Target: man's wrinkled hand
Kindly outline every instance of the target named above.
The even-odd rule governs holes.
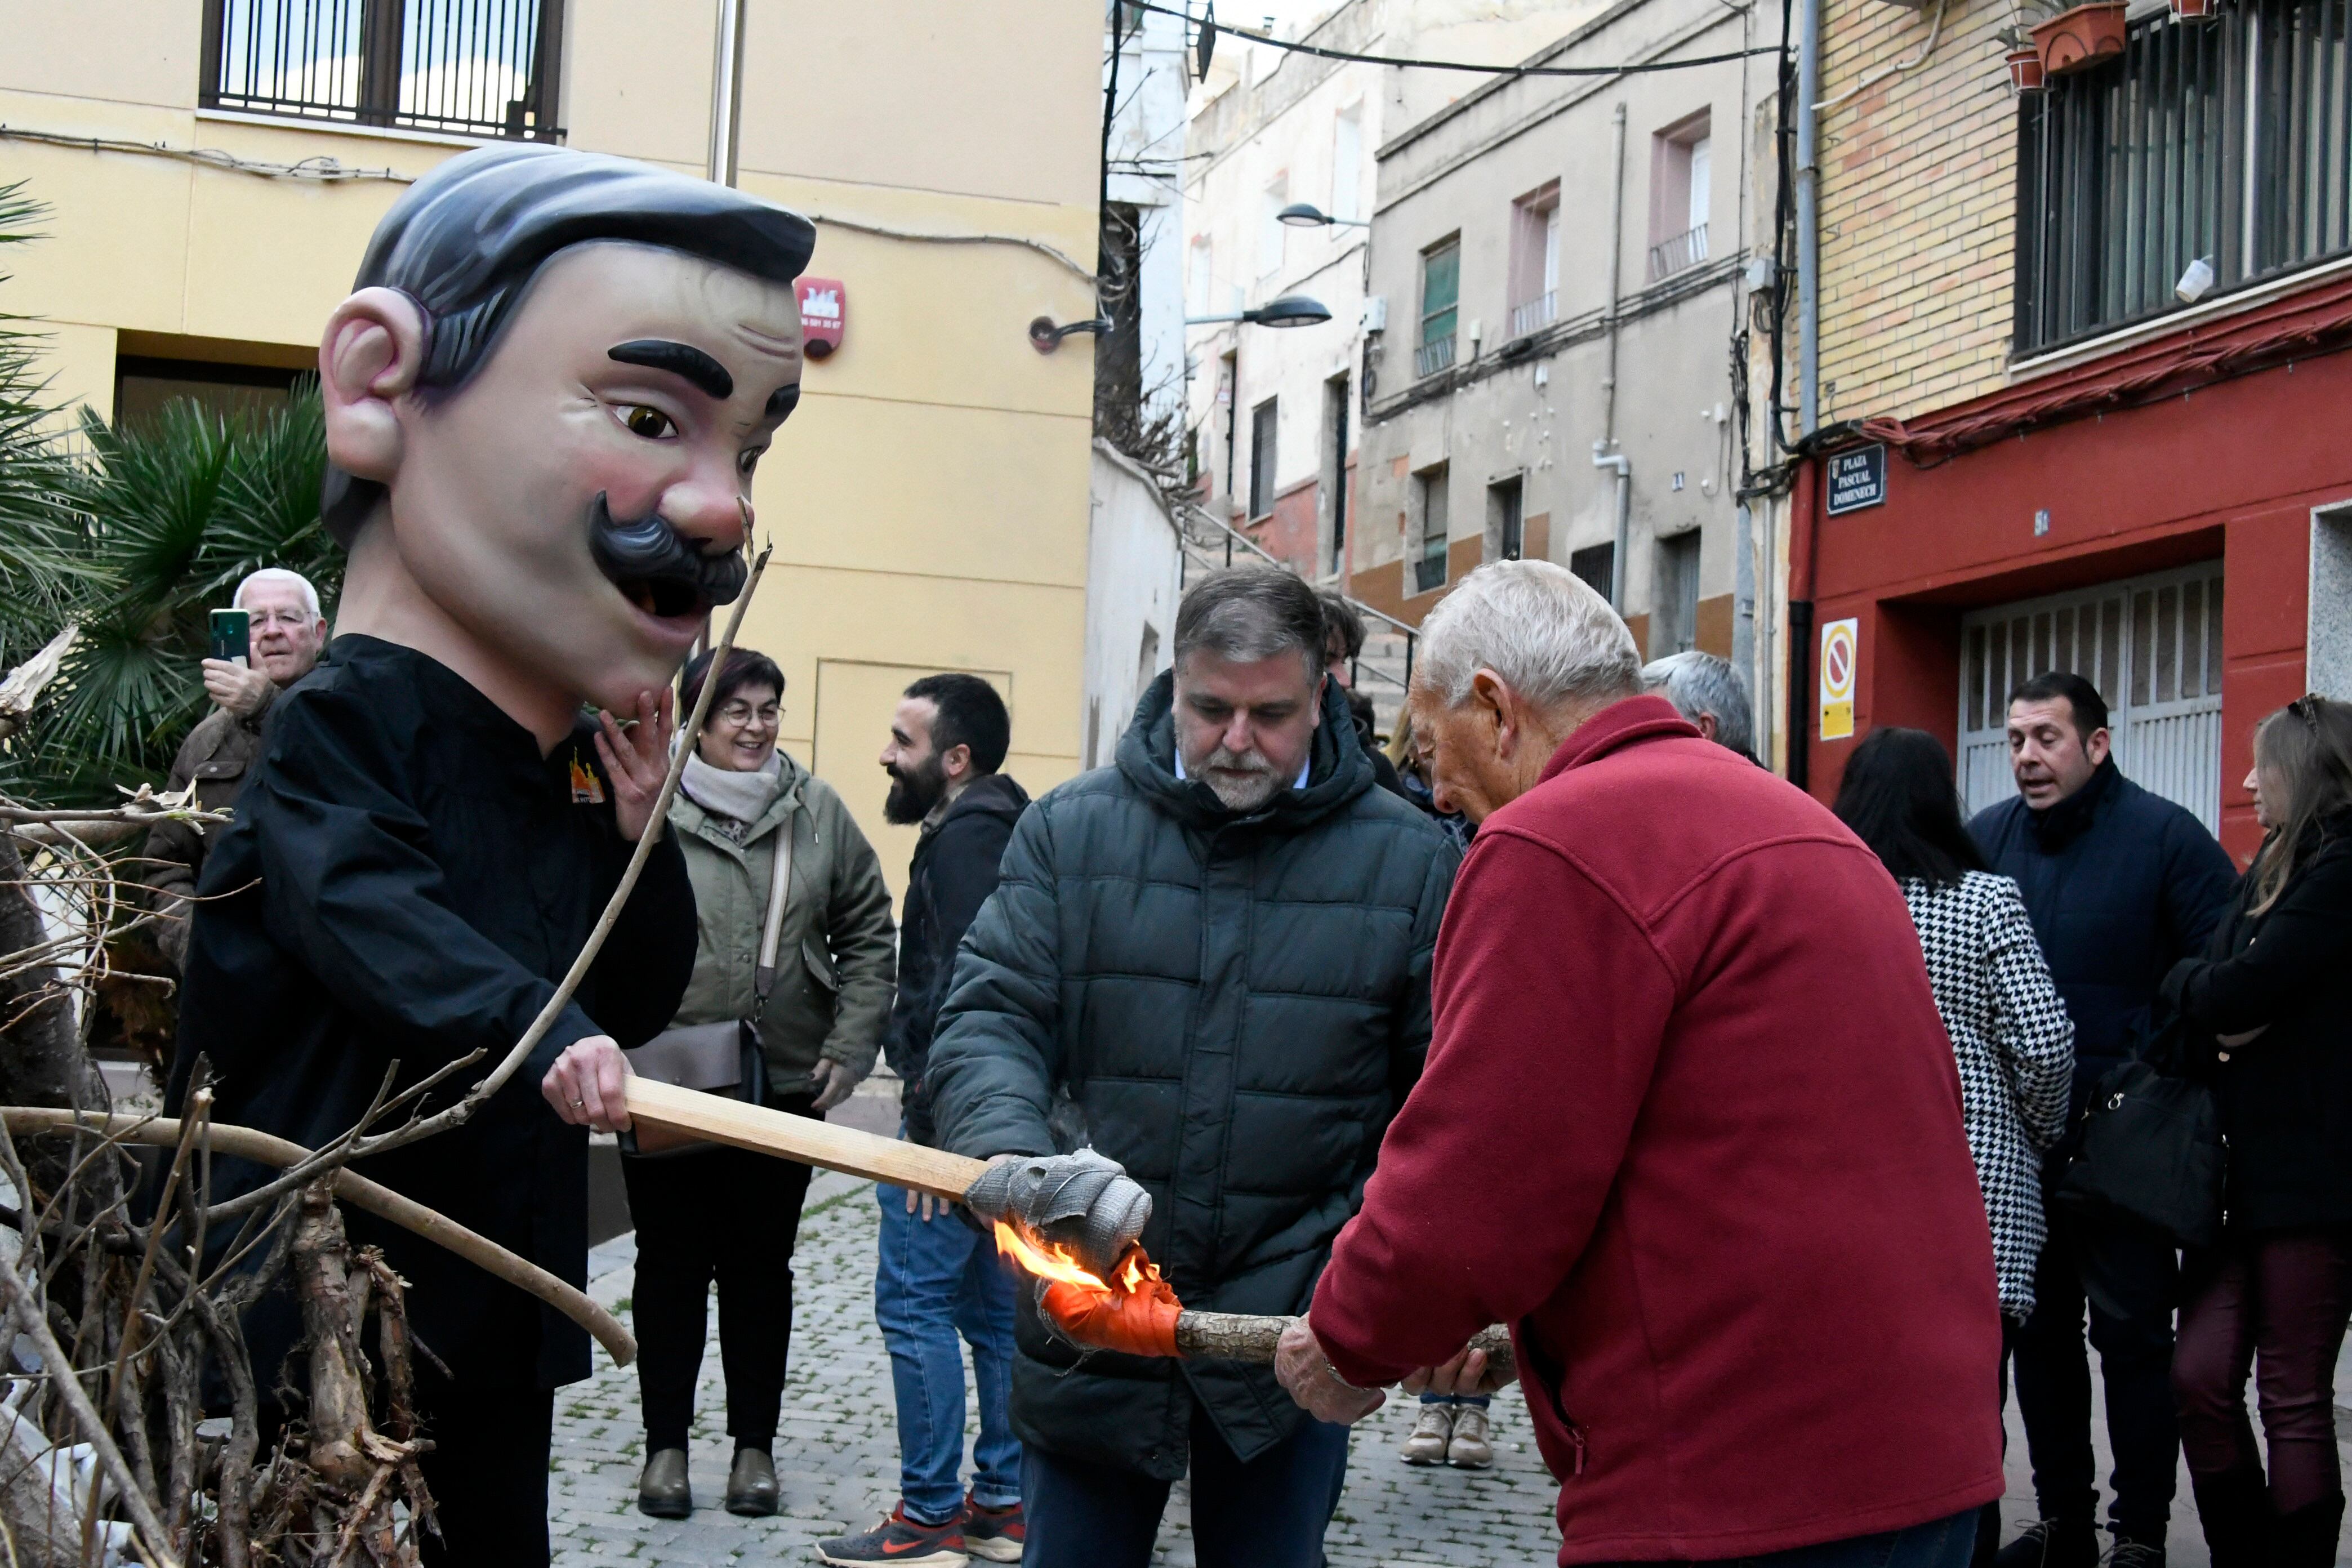
[[[1382,1391],[1354,1388],[1339,1378],[1307,1321],[1302,1317],[1285,1330],[1277,1347],[1275,1367],[1279,1383],[1301,1408],[1318,1420],[1336,1425],[1350,1425],[1383,1405],[1386,1396]]]
[[[616,824],[623,837],[634,844],[646,832],[667,774],[675,729],[674,694],[666,687],[657,693],[649,689],[638,695],[635,722],[625,728],[608,711],[599,710],[595,747],[612,788]]]
[[[1489,1394],[1515,1380],[1516,1370],[1507,1365],[1493,1365],[1484,1349],[1466,1348],[1438,1366],[1418,1369],[1402,1379],[1402,1391],[1415,1396],[1428,1392],[1445,1397]]]
[[[860,1076],[846,1065],[832,1058],[821,1058],[812,1072],[812,1082],[814,1092],[814,1110],[822,1117],[846,1100],[860,1081]]]
[[[205,658],[201,666],[204,685],[211,700],[236,718],[246,719],[262,711],[268,704],[275,687],[269,677],[257,669],[218,659]]]
[[[562,1121],[604,1132],[625,1131],[631,1125],[625,1101],[625,1081],[632,1070],[616,1042],[605,1036],[585,1037],[568,1047],[542,1080],[542,1093]]]

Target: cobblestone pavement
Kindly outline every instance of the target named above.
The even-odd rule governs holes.
[[[551,1488],[557,1568],[607,1563],[710,1564],[814,1562],[812,1542],[878,1518],[898,1498],[898,1457],[887,1358],[871,1312],[877,1218],[871,1184],[824,1174],[814,1184],[797,1252],[793,1352],[776,1455],[782,1505],[776,1518],[737,1520],[719,1507],[730,1459],[716,1339],[705,1362],[690,1461],[698,1510],[685,1521],[651,1521],[635,1510],[635,1483],[644,1457],[635,1375],[599,1357],[595,1377],[560,1392]],[[1549,1564],[1558,1544],[1550,1510],[1554,1489],[1533,1448],[1525,1412],[1512,1389],[1496,1401],[1497,1466],[1486,1474],[1405,1468],[1393,1454],[1412,1416],[1410,1402],[1397,1402],[1358,1427],[1348,1486],[1328,1542],[1333,1568],[1447,1564],[1471,1568]],[[592,1293],[609,1306],[625,1303],[633,1283],[633,1244],[625,1237],[592,1254]],[[1182,1487],[1177,1488],[1157,1563],[1184,1568],[1193,1563]]]
[[[705,1361],[690,1470],[699,1510],[686,1521],[650,1521],[634,1509],[635,1480],[644,1458],[635,1376],[599,1358],[598,1373],[560,1394],[551,1489],[557,1568],[617,1562],[689,1565],[814,1562],[813,1542],[869,1523],[897,1500],[898,1458],[887,1361],[871,1310],[877,1220],[871,1184],[822,1173],[813,1186],[799,1244],[793,1354],[777,1451],[782,1511],[771,1520],[737,1520],[719,1507],[730,1453],[716,1341]],[[1449,1564],[1464,1568],[1535,1568],[1553,1563],[1558,1542],[1551,1510],[1555,1490],[1534,1449],[1517,1389],[1496,1401],[1497,1466],[1486,1474],[1404,1468],[1393,1454],[1413,1415],[1411,1402],[1396,1401],[1357,1428],[1347,1489],[1327,1542],[1333,1568]],[[633,1282],[634,1243],[625,1237],[592,1253],[592,1293],[609,1306],[625,1306]],[[2209,1562],[2183,1473],[2170,1537],[2172,1568],[2205,1568]],[[2011,1401],[2009,1530],[2035,1516],[2023,1436]],[[1175,1489],[1156,1563],[1180,1568],[1193,1564],[1183,1487]],[[2102,1477],[2110,1467],[2103,1418],[2093,1423]],[[2338,1389],[2352,1388],[2352,1351],[2347,1351]],[[2352,1412],[2338,1418],[2352,1437]]]

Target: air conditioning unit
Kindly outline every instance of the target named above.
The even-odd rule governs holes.
[[[1386,324],[1386,301],[1384,296],[1370,296],[1363,300],[1360,320],[1361,329],[1367,331],[1384,331]]]

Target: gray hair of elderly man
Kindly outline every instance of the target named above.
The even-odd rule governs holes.
[[[288,569],[278,567],[264,567],[250,574],[238,584],[232,596],[232,607],[243,608],[248,590],[257,586],[275,584],[292,587],[298,594],[312,620],[322,619],[320,599],[314,585],[305,576]]]
[[[1642,669],[1644,689],[1663,693],[1684,716],[1695,721],[1704,714],[1715,719],[1717,742],[1742,754],[1754,755],[1754,725],[1752,706],[1746,679],[1735,665],[1718,656],[1689,649],[1657,660]]]
[[[1476,670],[1488,668],[1525,701],[1546,710],[1567,703],[1599,705],[1640,693],[1640,659],[1631,633],[1605,599],[1567,569],[1546,561],[1494,562],[1474,570],[1423,620],[1414,679],[1453,707],[1468,697]]]

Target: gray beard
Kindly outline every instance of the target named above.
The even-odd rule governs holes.
[[[1244,816],[1265,806],[1283,787],[1283,779],[1266,760],[1254,752],[1238,757],[1220,747],[1204,759],[1197,773],[1227,809]],[[1238,763],[1255,764],[1249,772],[1237,775],[1218,771]]]

